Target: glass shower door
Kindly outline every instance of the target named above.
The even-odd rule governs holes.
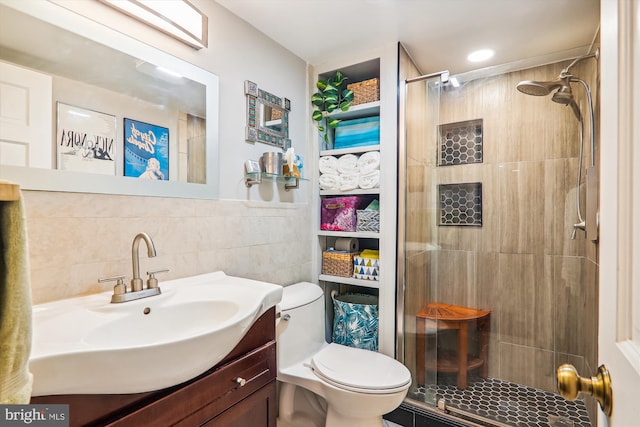
[[[515,90],[521,80],[544,80],[557,75],[568,64],[560,63],[486,77],[470,77],[458,87],[442,82],[441,75],[406,81],[401,101],[398,243],[398,355],[412,373],[413,383],[408,394],[409,402],[417,406],[446,408],[450,413],[497,425],[592,427],[597,405],[587,397],[570,403],[556,394],[555,369],[563,363],[572,363],[582,376],[591,376],[597,366],[597,324],[598,284],[597,245],[580,233],[572,240],[576,194],[586,188],[578,188],[575,177],[580,165],[580,128],[572,110],[542,97],[530,97]],[[576,65],[574,72],[597,88],[597,63],[587,62]],[[577,105],[585,105],[585,95],[575,91]]]
[[[405,142],[399,146],[399,210],[398,214],[399,228],[399,273],[410,286],[398,287],[405,292],[397,299],[404,305],[398,309],[398,323],[404,325],[402,332],[403,339],[399,339],[399,353],[404,354],[404,362],[413,374],[413,384],[408,396],[432,405],[436,405],[436,394],[426,386],[437,383],[438,372],[434,364],[437,360],[438,338],[431,320],[417,315],[425,310],[425,303],[436,299],[432,292],[430,268],[437,254],[433,245],[436,229],[429,225],[435,222],[435,195],[432,178],[437,150],[440,97],[444,74],[438,74],[423,78],[405,84],[400,106],[401,114],[405,119],[405,125],[400,130],[400,138]]]

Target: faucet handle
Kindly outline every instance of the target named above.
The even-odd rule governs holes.
[[[121,295],[126,293],[126,286],[124,283],[125,276],[123,275],[119,275],[121,276],[116,276],[101,278],[98,279],[98,282],[101,283],[111,281],[116,281],[116,285],[114,287],[114,295]]]
[[[158,286],[158,280],[155,276],[155,274],[169,272],[169,269],[164,268],[166,269],[160,269],[147,272],[147,274],[149,277],[147,281],[147,287],[148,289],[157,288]]]

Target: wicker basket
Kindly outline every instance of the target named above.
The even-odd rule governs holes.
[[[335,252],[323,251],[322,256],[322,274],[345,277],[351,277],[353,273],[354,263],[354,257],[358,253]]]
[[[356,227],[356,231],[371,232],[379,232],[380,226],[380,212],[372,210],[357,210],[356,213],[357,218]]]
[[[378,78],[374,78],[372,79],[350,84],[347,85],[347,89],[353,90],[354,94],[354,98],[351,105],[357,105],[377,101],[380,99],[380,87]]]
[[[272,108],[270,120],[277,120],[282,118],[282,113],[279,109],[275,108]]]

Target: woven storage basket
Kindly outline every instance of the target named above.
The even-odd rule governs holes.
[[[277,120],[282,118],[282,113],[279,109],[273,108],[271,112],[271,120]]]
[[[354,257],[358,253],[347,253],[323,251],[322,256],[322,274],[345,277],[351,277],[353,273]]]
[[[356,213],[357,218],[356,227],[356,231],[364,231],[379,232],[380,224],[380,212],[372,210],[357,210]]]
[[[354,98],[352,102],[352,105],[362,104],[377,101],[380,99],[380,87],[378,78],[374,78],[372,79],[350,84],[347,85],[347,89],[353,90],[354,94]]]

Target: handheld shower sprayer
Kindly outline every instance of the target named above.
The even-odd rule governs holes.
[[[550,81],[522,81],[515,87],[521,92],[528,95],[539,96],[544,96],[549,95],[552,91],[556,91],[552,97],[552,101],[565,105],[570,105],[579,121],[581,118],[580,112],[575,102],[570,84],[571,82],[576,81],[573,75],[568,72],[575,64],[585,59],[592,58],[599,59],[599,48],[594,53],[583,55],[573,60],[566,68],[562,70],[558,77],[554,80]]]
[[[578,105],[575,100],[571,86],[572,81],[579,83],[584,87],[588,103],[590,116],[591,158],[591,168],[595,167],[594,117],[593,106],[590,88],[585,81],[572,75],[569,71],[575,64],[585,59],[592,58],[599,59],[599,49],[596,49],[594,53],[584,55],[575,59],[565,68],[564,68],[556,79],[551,81],[522,81],[515,87],[522,93],[535,96],[545,96],[555,91],[552,96],[551,101],[571,107],[580,125],[579,129],[580,137],[580,146],[579,163],[577,175],[577,187],[576,198],[578,222],[574,224],[571,239],[575,239],[577,230],[587,231],[587,224],[582,214],[580,188],[582,181],[582,164],[584,144],[584,121]],[[592,215],[587,215],[591,218]]]

